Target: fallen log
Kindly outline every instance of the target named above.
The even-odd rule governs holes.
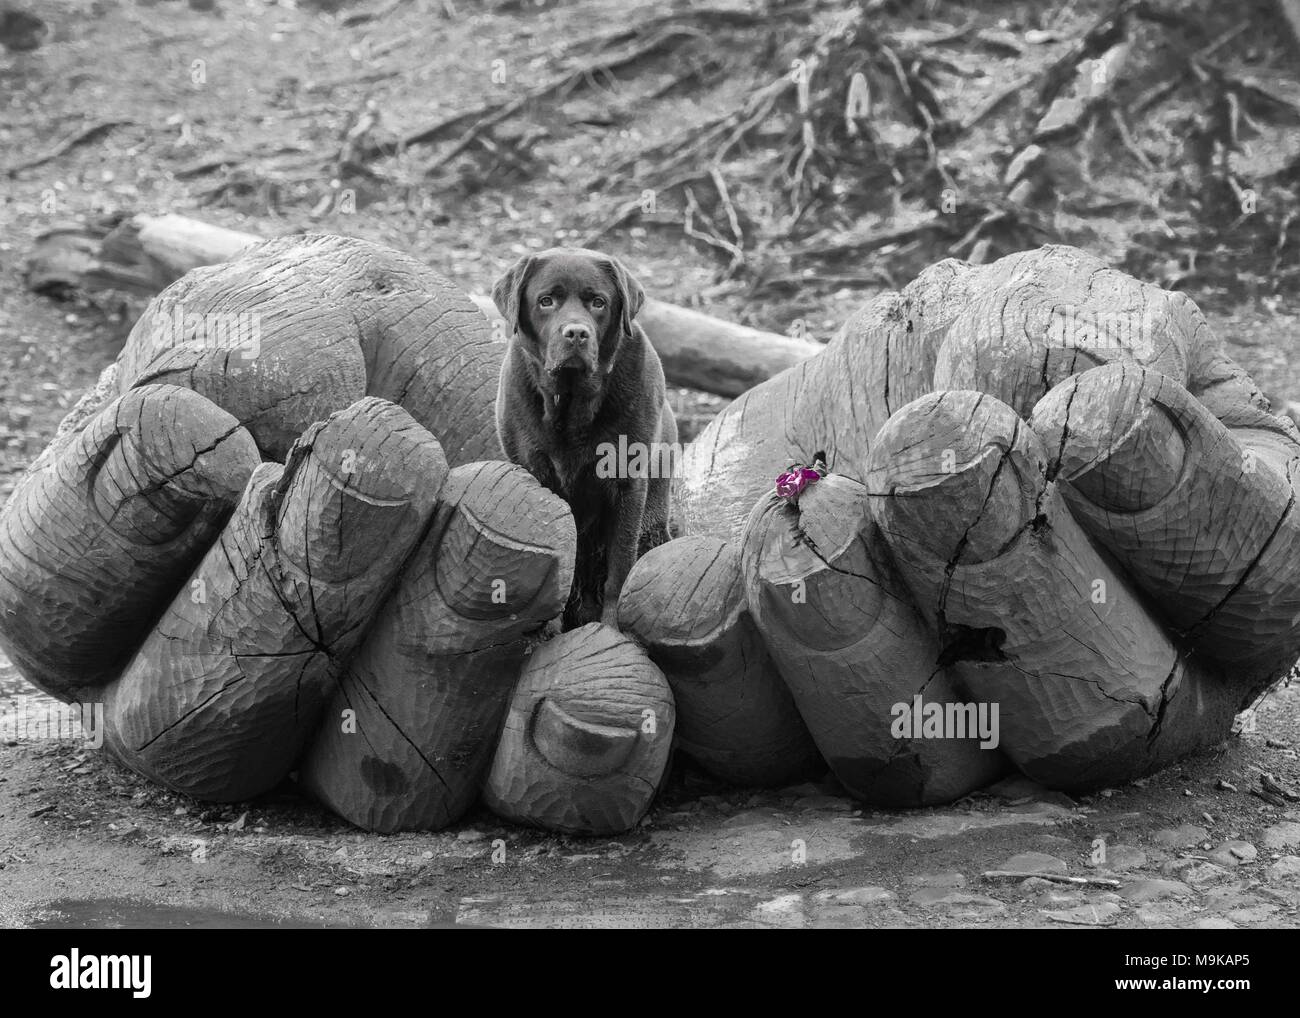
[[[25,279],[29,289],[43,293],[112,288],[151,297],[194,268],[222,263],[263,240],[259,236],[208,224],[175,214],[159,216],[135,215],[114,225],[88,223],[56,228],[38,237],[26,264]],[[638,318],[663,362],[666,377],[670,384],[733,397],[800,361],[821,352],[822,344],[730,323],[698,311],[648,299]],[[487,314],[499,338],[506,338],[501,319],[488,297],[474,297],[475,303]]]
[[[170,214],[159,216],[135,215],[114,225],[99,223],[80,223],[61,226],[39,235],[23,272],[27,287],[38,293],[56,293],[69,289],[117,289],[149,298],[194,268],[227,261],[265,238]]]

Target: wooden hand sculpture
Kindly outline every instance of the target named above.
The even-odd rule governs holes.
[[[438,829],[459,819],[480,796],[503,818],[573,833],[610,834],[634,826],[648,809],[675,745],[715,775],[742,785],[778,785],[829,766],[853,795],[875,803],[910,806],[955,799],[1012,767],[1053,786],[1075,791],[1131,778],[1227,735],[1232,718],[1300,653],[1300,564],[1293,481],[1300,441],[1225,356],[1190,300],[1140,283],[1070,248],[1044,248],[980,267],[947,261],[863,309],[822,353],[740,396],[686,451],[678,510],[687,535],[653,550],[634,566],[619,603],[621,633],[596,624],[544,641],[542,628],[561,611],[572,581],[575,534],[568,508],[521,469],[500,461],[492,414],[502,348],[469,298],[411,258],[361,241],[311,235],[267,242],[225,265],[194,271],[155,299],[101,383],[73,413],[0,513],[0,645],[32,683],[66,702],[103,702],[109,751],[137,771],[184,793],[229,802],[267,791],[290,774],[346,819],[372,830]],[[827,468],[778,495],[773,479],[821,454]]]
[[[1300,524],[1294,496],[1300,442],[1291,421],[1271,416],[1251,381],[1227,357],[1190,299],[1143,284],[1072,248],[1048,247],[979,267],[947,260],[859,312],[824,352],[742,395],[687,449],[680,511],[691,538],[659,547],[640,561],[626,585],[619,619],[666,671],[678,700],[680,745],[716,774],[738,780],[785,780],[807,770],[809,736],[841,782],[858,798],[892,806],[950,801],[1012,766],[1049,786],[1077,792],[1131,779],[1229,734],[1232,719],[1300,656]],[[830,474],[791,499],[771,491],[777,473],[825,454]]]
[[[160,295],[136,325],[121,356],[30,470],[0,516],[0,644],[30,682],[62,700],[104,704],[107,748],[134,770],[181,792],[228,802],[264,793],[292,772],[327,805],[359,826],[382,831],[441,828],[463,816],[498,770],[503,788],[492,800],[511,819],[578,833],[613,833],[635,824],[648,808],[666,766],[674,729],[671,694],[662,674],[630,640],[604,630],[605,658],[590,656],[591,634],[567,633],[542,647],[554,667],[528,655],[569,595],[576,537],[569,508],[522,469],[499,460],[492,406],[502,351],[479,310],[449,283],[406,256],[360,241],[317,236],[269,241],[232,263],[193,272]]]

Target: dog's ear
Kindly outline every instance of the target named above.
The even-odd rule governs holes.
[[[526,255],[518,260],[495,284],[492,291],[492,299],[505,320],[511,333],[518,332],[520,324],[520,307],[524,288],[536,265],[537,259],[532,255]]]
[[[632,321],[642,308],[646,296],[641,285],[631,274],[620,260],[612,256],[607,256],[607,269],[620,297],[622,334],[626,336],[631,334]]]

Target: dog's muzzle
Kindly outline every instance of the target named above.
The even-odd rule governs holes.
[[[597,366],[596,346],[593,332],[589,326],[579,323],[572,323],[563,326],[547,346],[546,370],[554,376],[566,371],[578,374],[592,374]]]

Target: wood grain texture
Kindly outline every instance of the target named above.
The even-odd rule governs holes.
[[[880,434],[868,480],[873,515],[918,606],[929,617],[965,693],[973,700],[999,704],[1002,748],[1024,773],[1055,788],[1085,790],[1135,777],[1227,735],[1237,702],[1216,674],[1185,658],[1150,612],[1145,598],[1101,556],[1065,505],[1057,484],[1046,479],[1048,455],[1040,439],[1010,407],[983,393],[959,391],[923,397],[900,410]]]
[[[1152,596],[1156,611],[1198,648],[1221,662],[1240,666],[1242,698],[1249,699],[1300,655],[1300,520],[1293,487],[1300,459],[1300,444],[1279,428],[1227,428],[1179,384],[1166,376],[1125,365],[1111,365],[1082,373],[1048,394],[1034,409],[1032,423],[1052,456],[1049,469],[1063,480],[1062,493],[1082,526],[1120,556],[1126,570]]]
[[[427,528],[447,466],[436,440],[398,406],[368,397],[309,429],[292,449],[286,465],[265,464],[256,470],[233,517],[180,593],[157,621],[121,678],[105,689],[106,745],[124,763],[153,780],[199,798],[234,802],[264,792],[284,778],[318,724],[339,668],[357,646],[401,566]]]
[[[978,739],[920,739],[895,737],[895,705],[911,707],[918,694],[928,703],[958,702],[958,692],[939,660],[939,647],[882,552],[882,544],[868,515],[866,489],[856,481],[832,474],[806,488],[796,503],[773,494],[756,504],[742,540],[741,557],[748,602],[762,636],[818,746],[837,778],[856,798],[883,806],[914,806],[949,801],[991,782],[1008,767],[997,747],[981,750]]]
[[[173,386],[151,385],[132,391],[110,403],[63,440],[28,473],[0,514],[0,646],[31,683],[63,701],[97,698],[96,688],[116,677],[224,525],[260,459],[250,434],[230,415],[194,392]]]
[[[1071,373],[1105,362],[1122,360],[1159,370],[1186,385],[1220,417],[1264,406],[1263,399],[1246,374],[1229,359],[1192,300],[1141,282],[1072,247],[1048,246],[977,266],[949,259],[928,268],[900,292],[882,295],[860,309],[819,356],[803,361],[739,397],[723,411],[685,451],[678,513],[688,533],[738,539],[755,502],[791,462],[810,462],[817,451],[826,451],[833,472],[864,482],[871,443],[892,412],[926,393],[951,388],[988,391],[1027,415],[1035,402]]]
[[[497,461],[470,464],[453,469],[443,487],[431,528],[407,563],[398,584],[350,664],[299,769],[300,781],[337,813],[360,827],[377,831],[440,829],[460,819],[479,795],[531,635],[562,610],[572,579],[576,534],[567,505],[535,481],[523,468]]]
[[[228,263],[195,269],[158,295],[134,327],[120,357],[119,386],[124,390],[148,381],[165,381],[195,389],[230,412],[250,430],[265,455],[278,460],[309,425],[369,394],[400,404],[444,445],[453,465],[499,455],[492,409],[502,353],[473,303],[450,282],[406,254],[364,241],[327,234],[278,238],[245,250]]]
[[[503,819],[561,832],[588,835],[616,834],[631,829],[647,812],[667,765],[674,733],[675,711],[671,690],[661,671],[632,640],[609,627],[593,623],[565,633],[537,647],[526,660],[505,721],[484,794],[487,805]]]
[[[785,684],[766,651],[748,609],[736,548],[715,538],[686,536],[652,549],[637,562],[624,585],[618,612],[619,629],[637,639],[668,679],[677,708],[676,746],[717,778],[741,786],[779,786],[824,772],[825,767]]]

